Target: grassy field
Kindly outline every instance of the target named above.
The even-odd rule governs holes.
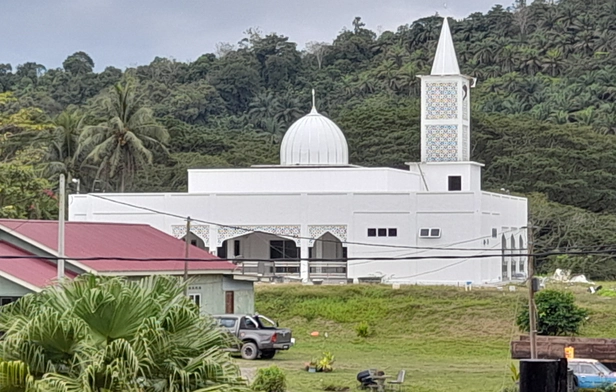
[[[271,361],[240,361],[241,367],[258,367],[276,364],[287,372],[290,392],[321,391],[327,386],[346,386],[356,389],[355,375],[362,369],[377,368],[394,377],[400,369],[407,369],[406,391],[429,391],[500,391],[502,387],[510,384],[510,371],[509,346],[511,338],[520,335],[514,323],[515,315],[521,306],[525,306],[526,293],[523,287],[514,292],[491,289],[476,289],[467,293],[462,288],[442,287],[408,286],[395,290],[388,286],[362,285],[318,286],[284,285],[262,285],[257,288],[257,311],[277,320],[281,326],[292,328],[297,342],[295,347],[278,355]],[[580,305],[591,310],[591,316],[581,335],[596,337],[616,337],[616,298],[587,294],[584,287],[566,287],[561,289],[574,291]],[[302,369],[304,364],[325,351],[331,351],[336,359],[333,373],[308,373]],[[375,333],[367,338],[358,338],[354,326],[363,321],[368,322]],[[309,335],[314,331],[320,332],[319,338]],[[603,284],[606,289],[615,285]]]

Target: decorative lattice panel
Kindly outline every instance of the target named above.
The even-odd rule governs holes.
[[[204,241],[205,246],[209,246],[210,232],[209,233],[210,227],[209,225],[191,225],[191,233],[192,233]],[[183,238],[186,234],[186,225],[172,225],[172,234],[177,238]]]
[[[433,83],[426,83],[426,119],[430,120],[447,119],[455,119],[458,115],[458,84],[455,82],[435,82]]]
[[[458,132],[457,125],[426,125],[426,144],[425,149],[427,162],[450,161],[457,161],[458,145]]]
[[[462,141],[462,151],[463,159],[464,161],[468,161],[470,160],[469,145],[470,145],[469,140],[469,127],[465,125],[463,126]]]
[[[243,225],[240,227],[218,227],[218,235],[217,246],[221,246],[225,240],[254,232],[263,232],[283,237],[288,237],[293,238],[299,247],[301,228],[299,225],[253,225],[247,226]]]
[[[463,85],[466,89],[467,90],[462,93],[465,95],[462,104],[462,112],[463,120],[469,121],[469,116],[470,110],[469,112],[470,93],[470,89],[468,85],[468,83],[466,83]]]
[[[347,242],[347,225],[309,225],[308,228],[310,238],[312,238],[309,242],[309,246],[313,245],[315,240],[319,238],[326,233],[330,233],[337,238],[342,242]]]

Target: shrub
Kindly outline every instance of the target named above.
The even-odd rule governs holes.
[[[286,375],[281,369],[274,365],[273,366],[258,369],[255,379],[252,384],[252,388],[254,391],[267,392],[285,392],[287,386]]]
[[[537,313],[537,333],[540,335],[557,336],[562,335],[573,335],[578,334],[581,326],[585,320],[588,314],[587,310],[576,306],[573,294],[556,290],[544,290],[537,293],[535,298]],[[521,310],[516,321],[519,328],[524,331],[529,332],[529,320],[528,307],[526,306]]]
[[[366,321],[362,321],[362,322],[356,325],[355,329],[357,336],[362,338],[366,338],[371,335],[372,335],[373,332],[370,326]]]

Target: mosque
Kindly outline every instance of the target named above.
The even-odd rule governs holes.
[[[430,75],[421,76],[421,162],[408,164],[408,169],[362,167],[349,164],[348,147],[343,131],[315,108],[288,129],[281,144],[280,165],[225,169],[188,169],[188,191],[184,193],[79,194],[70,196],[69,220],[80,221],[145,223],[182,239],[187,235],[187,216],[191,222],[189,237],[191,243],[221,257],[237,261],[245,271],[307,282],[376,279],[389,283],[482,284],[506,281],[525,276],[526,259],[518,256],[526,246],[527,199],[509,195],[481,191],[482,164],[470,160],[470,91],[476,80],[460,73],[450,29],[445,18]]]

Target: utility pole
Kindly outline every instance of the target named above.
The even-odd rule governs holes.
[[[533,229],[532,225],[527,226],[529,230],[528,243],[528,275],[529,297],[529,329],[530,351],[531,359],[536,359],[537,357],[536,335],[537,327],[534,295],[535,291],[534,276],[534,261],[533,250],[534,246],[533,235]]]
[[[66,188],[65,179],[65,174],[60,174],[59,189],[59,203],[58,236],[58,249],[57,272],[57,277],[58,281],[62,281],[64,277],[65,273],[65,262],[64,258],[65,254],[65,195]]]
[[[189,253],[190,241],[189,236],[191,228],[191,218],[187,217],[186,229],[185,244],[185,251],[184,274],[184,282],[185,286],[184,290],[184,294],[187,295],[187,292],[188,288],[186,285],[188,278],[188,263]]]

